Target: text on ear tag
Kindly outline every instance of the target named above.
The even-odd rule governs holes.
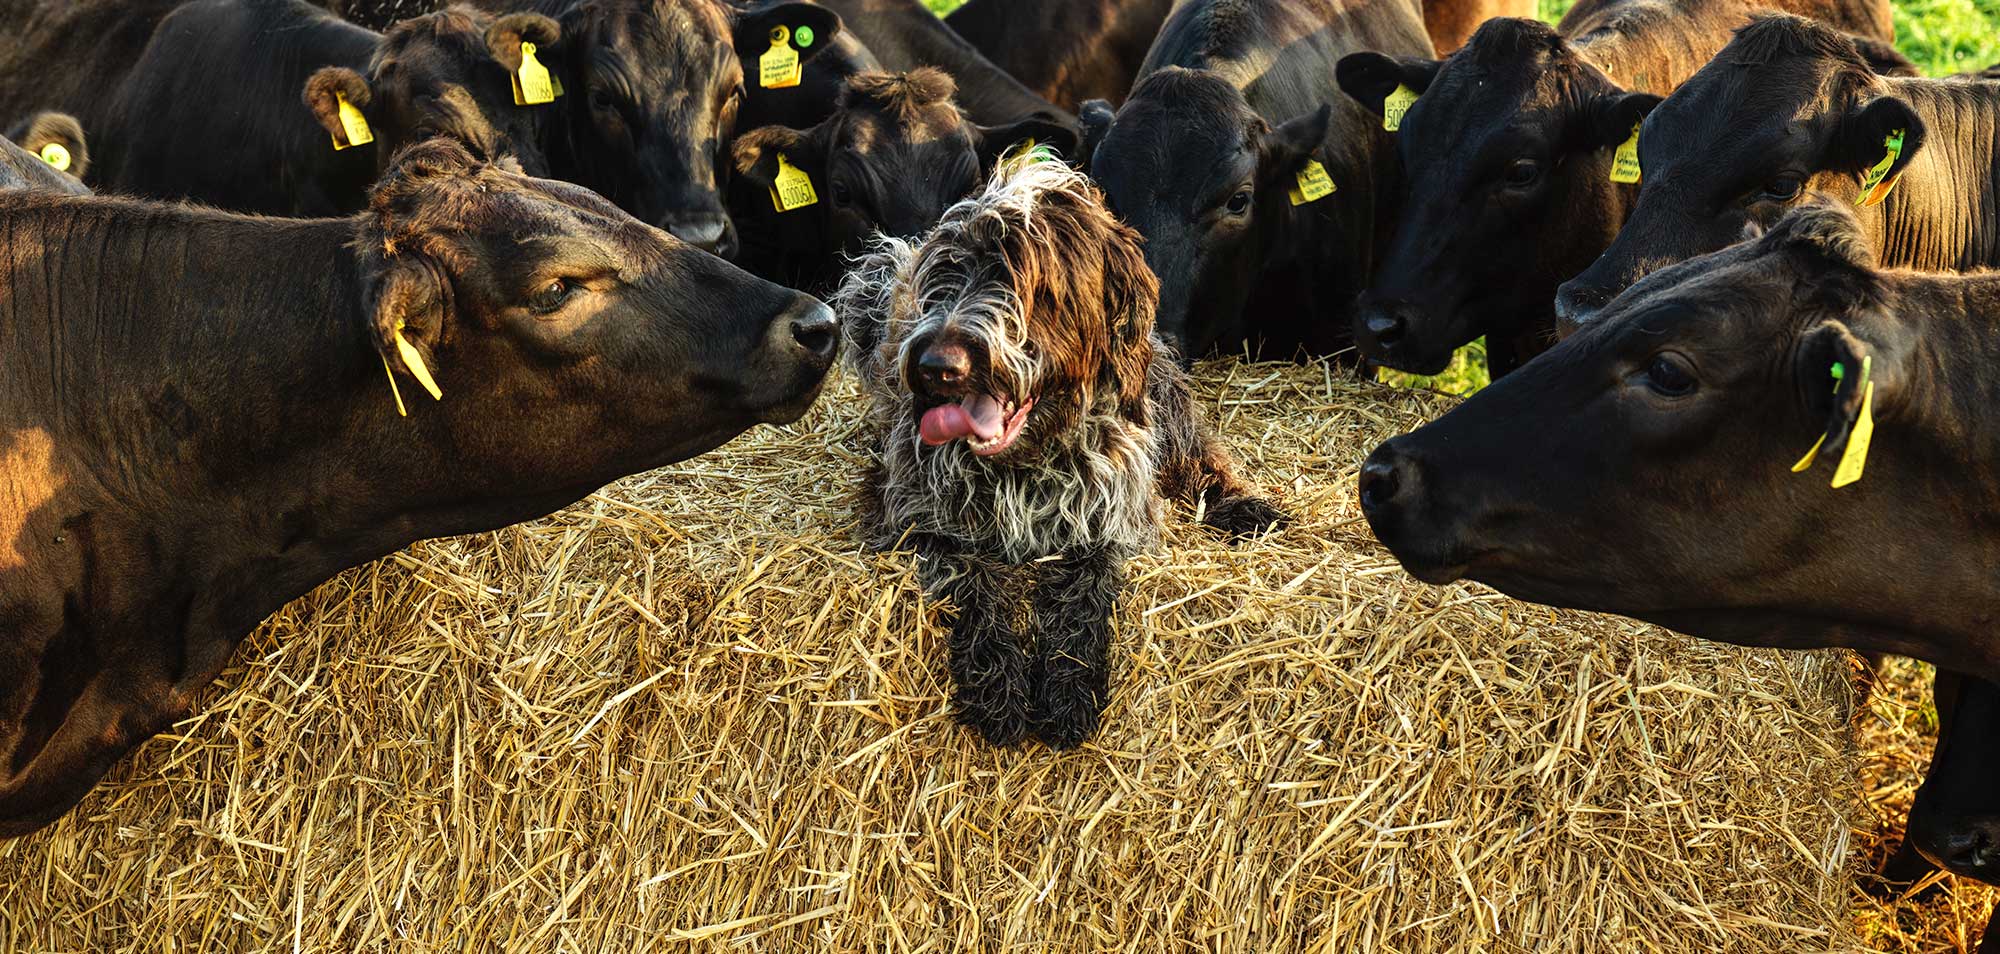
[[[52,142],[43,146],[39,153],[39,157],[47,164],[59,171],[68,171],[72,161],[71,153],[61,144]]]
[[[521,65],[511,77],[515,105],[538,105],[553,102],[558,95],[549,70],[535,58],[537,47],[533,42],[522,41],[520,45]]]
[[[332,136],[334,147],[336,151],[373,142],[374,138],[363,113],[346,99],[344,94],[336,93],[337,106],[340,123],[345,134],[346,142],[342,143],[342,136]]]
[[[1383,114],[1383,129],[1393,132],[1398,131],[1405,114],[1418,98],[1418,93],[1402,83],[1384,99]]]
[[[773,27],[770,36],[771,44],[769,50],[762,55],[759,62],[760,84],[763,88],[774,89],[795,87],[799,85],[802,73],[800,55],[789,45],[790,31],[784,26]]]
[[[393,336],[393,340],[406,366],[435,400],[441,400],[442,392],[424,362],[420,353],[407,340],[402,333],[403,327],[400,322]]]
[[[1885,155],[1865,176],[1862,185],[1863,194],[1859,204],[1865,207],[1879,204],[1894,188],[1901,175],[1889,176],[1889,171],[1899,158],[1903,147],[1905,130],[1897,129],[1884,139]]]
[[[1308,158],[1297,174],[1294,186],[1287,191],[1291,204],[1296,206],[1319,200],[1333,194],[1338,189],[1321,163],[1314,159]]]
[[[780,153],[777,158],[779,169],[770,191],[774,206],[778,212],[786,212],[816,204],[819,200],[809,175],[790,164],[787,155]]]
[[[1612,167],[1608,178],[1612,183],[1631,184],[1640,182],[1642,177],[1638,151],[1640,130],[1643,122],[1635,123],[1630,137],[1617,148],[1614,154]]]
[[[1856,422],[1831,484],[1836,489],[1855,483],[1862,478],[1873,435],[1872,399],[1875,386],[1871,379],[1872,356],[1864,356],[1859,386],[1863,387],[1863,402]]]

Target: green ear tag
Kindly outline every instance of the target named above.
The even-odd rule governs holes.
[[[1405,115],[1420,95],[1406,85],[1400,84],[1385,98],[1383,112],[1383,128],[1387,131],[1398,131]]]
[[[39,157],[47,164],[59,171],[68,171],[72,161],[71,153],[61,144],[52,142],[43,146],[39,153]]]
[[[796,45],[802,49],[810,48],[814,43],[816,35],[813,29],[809,26],[800,26],[794,31],[793,36]]]
[[[1859,204],[1865,207],[1877,205],[1892,191],[1900,178],[1900,173],[1892,177],[1887,174],[1900,156],[1904,142],[1905,130],[1899,129],[1884,139],[1885,155],[1866,175],[1862,183],[1862,197]]]
[[[1612,168],[1609,175],[1609,181],[1624,184],[1632,184],[1640,182],[1642,176],[1638,150],[1641,122],[1635,123],[1630,137],[1616,149]]]

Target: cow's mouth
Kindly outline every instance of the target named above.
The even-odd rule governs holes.
[[[924,444],[935,446],[963,440],[975,455],[990,456],[1003,452],[1016,442],[1036,401],[1030,397],[1017,405],[1011,398],[986,394],[972,394],[957,402],[936,405],[923,412],[919,422],[919,432]]]

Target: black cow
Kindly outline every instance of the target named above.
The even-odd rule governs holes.
[[[74,117],[59,113],[41,113],[20,124],[0,141],[0,191],[30,189],[71,194],[89,194],[79,179],[88,168],[87,145],[80,125]]]
[[[483,156],[513,156],[528,172],[547,174],[536,125],[548,108],[514,105],[509,76],[524,40],[553,45],[557,38],[555,22],[530,13],[496,17],[459,7],[400,24],[384,35],[356,27],[300,0],[198,0],[178,5],[83,3],[70,15],[30,31],[21,49],[0,66],[0,101],[19,108],[47,106],[72,111],[92,130],[97,154],[91,180],[105,190],[161,198],[190,198],[220,207],[273,214],[328,215],[356,211],[395,149],[425,137],[451,136]],[[72,30],[101,31],[107,49],[84,64],[64,64]],[[97,83],[78,86],[33,82],[42,72],[97,68]],[[360,125],[351,131],[341,119],[343,98]],[[364,128],[374,141],[356,143]]]
[[[1783,648],[1838,646],[1908,655],[1989,680],[2000,679],[2000,639],[1991,622],[2000,612],[2000,533],[1987,516],[2000,506],[2000,433],[1988,431],[2000,395],[2000,276],[1878,271],[1863,227],[1839,204],[1814,204],[1793,213],[1762,238],[1655,272],[1617,299],[1602,318],[1429,425],[1378,447],[1361,471],[1361,503],[1377,534],[1416,577],[1438,583],[1468,576],[1526,600],[1629,615],[1703,638]]]
[[[944,22],[989,60],[1026,85],[1031,91],[1067,110],[1075,110],[1090,99],[1102,99],[1115,104],[1123,101],[1174,4],[1172,0],[970,0],[947,15]]]
[[[1324,355],[1346,348],[1349,305],[1370,273],[1380,235],[1393,215],[1400,174],[1381,120],[1340,94],[1333,83],[1334,64],[1347,53],[1375,47],[1415,58],[1431,54],[1415,2],[1351,3],[1346,0],[1191,0],[1177,7],[1151,51],[1133,94],[1115,114],[1100,100],[1087,105],[1083,115],[1092,170],[1116,212],[1145,236],[1147,261],[1162,281],[1157,330],[1187,358],[1260,338],[1270,353],[1287,358],[1300,348]],[[1324,169],[1308,196],[1300,177]]]
[[[1938,720],[1937,747],[1910,811],[1903,844],[1883,871],[1893,887],[1905,887],[1937,869],[1989,884],[2000,885],[2000,782],[1993,771],[2000,757],[2000,685],[1940,669],[1935,674],[1933,693]],[[2000,954],[2000,911],[1998,907],[1990,916],[1979,953]]]
[[[2000,264],[2000,175],[1994,130],[2000,127],[2000,84],[1879,76],[1847,36],[1797,17],[1770,16],[1744,27],[1724,50],[1645,119],[1638,154],[1646,176],[1630,219],[1600,260],[1560,288],[1557,308],[1568,324],[1587,322],[1612,296],[1649,270],[1727,245],[1751,226],[1768,224],[1815,190],[1858,203],[1865,233],[1884,263],[1930,269],[1957,269]]]
[[[639,222],[588,190],[482,165],[450,140],[434,140],[409,150],[375,189],[369,210],[351,219],[287,220],[115,198],[26,196],[0,205],[10,253],[0,265],[0,674],[0,836],[23,835],[60,817],[127,751],[188,713],[240,640],[264,617],[343,569],[375,559],[418,539],[487,530],[552,512],[618,477],[701,454],[760,422],[790,422],[811,405],[838,346],[833,315],[817,301],[759,280]]]
[[[974,122],[996,126],[1034,117],[1074,125],[1075,117],[1052,104],[992,62],[916,0],[820,0],[826,6],[838,12],[879,63],[881,69],[902,73],[928,66],[948,72],[959,86],[959,105]]]
[[[807,130],[772,125],[740,136],[733,147],[739,180],[731,212],[746,234],[742,264],[755,273],[809,291],[830,293],[837,286],[847,260],[865,253],[874,234],[911,238],[932,228],[949,207],[973,192],[1008,148],[1031,139],[1059,155],[1074,155],[1077,143],[1074,129],[1037,117],[997,128],[972,125],[955,103],[952,77],[930,67],[904,74],[866,73],[851,78],[832,117]],[[785,167],[810,181],[816,202],[781,210],[773,191]]]
[[[1613,239],[1636,197],[1636,186],[1610,182],[1615,148],[1629,139],[1642,113],[1702,66],[1764,0],[1612,0],[1575,6],[1555,31],[1532,19],[1489,20],[1463,49],[1441,62],[1362,53],[1343,59],[1338,77],[1347,93],[1378,113],[1398,86],[1420,95],[1402,117],[1396,143],[1410,190],[1395,232],[1356,315],[1355,337],[1364,354],[1391,367],[1434,374],[1448,364],[1455,348],[1485,335],[1489,370],[1498,377],[1548,346],[1557,328],[1552,302],[1558,285],[1589,266]],[[1887,0],[1788,0],[1787,6],[1886,38],[1889,27]]]

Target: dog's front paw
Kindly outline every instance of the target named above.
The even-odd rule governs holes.
[[[1063,750],[1078,747],[1095,735],[1100,727],[1107,694],[1104,680],[1096,677],[1081,665],[1063,664],[1044,676],[1040,690],[1033,701],[1032,716],[1035,734],[1052,749]]]
[[[1280,526],[1291,522],[1291,516],[1262,498],[1249,496],[1233,496],[1212,500],[1205,511],[1204,523],[1223,532],[1236,541],[1251,538],[1274,526]]]

